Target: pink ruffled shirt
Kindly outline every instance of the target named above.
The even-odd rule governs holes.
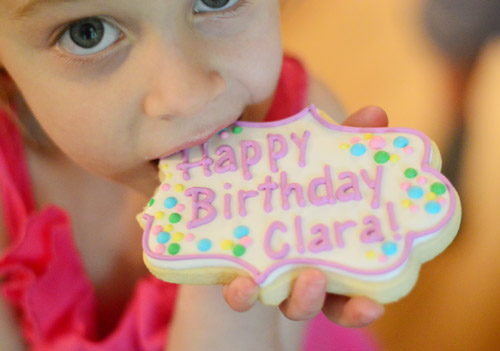
[[[140,351],[163,351],[168,335],[168,327],[173,314],[177,290],[176,285],[163,282],[149,275],[138,282],[133,295],[114,330],[101,339],[97,338],[96,293],[87,275],[80,255],[73,240],[72,227],[68,214],[62,209],[55,206],[37,209],[34,200],[27,163],[20,133],[4,112],[0,110],[0,193],[7,232],[10,242],[8,249],[0,255],[0,282],[3,295],[19,312],[20,327],[31,351]],[[302,64],[293,58],[285,57],[276,95],[266,120],[275,120],[295,114],[305,107],[308,91],[308,76]],[[365,351],[374,349],[370,340],[362,331],[342,328],[326,321],[321,314],[309,324],[304,346],[307,351],[341,350],[346,351]]]

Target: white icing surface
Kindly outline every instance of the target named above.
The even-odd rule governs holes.
[[[158,243],[158,235],[145,232],[144,247],[149,261],[155,266],[172,269],[227,266],[246,269],[258,277],[262,286],[268,285],[283,272],[303,264],[295,260],[310,260],[323,269],[369,281],[384,281],[397,276],[409,259],[404,247],[414,247],[439,235],[440,229],[451,219],[453,202],[458,200],[448,181],[441,175],[426,165],[431,151],[430,142],[420,133],[406,129],[361,129],[325,126],[330,123],[319,121],[312,110],[293,117],[282,126],[257,124],[259,128],[242,125],[243,131],[235,135],[230,129],[227,140],[218,135],[207,143],[208,156],[215,162],[210,166],[211,175],[207,176],[201,166],[190,169],[190,180],[183,179],[183,172],[176,167],[183,162],[182,154],[178,153],[160,162],[163,182],[154,197],[154,204],[146,208],[144,213],[153,216],[163,213],[164,217],[153,222],[152,227],[161,226],[168,231],[169,240],[163,245]],[[334,192],[352,180],[338,178],[345,172],[350,172],[359,189],[361,200],[340,201],[341,195],[336,194],[333,204],[313,205],[308,193],[308,186],[314,178],[325,177],[325,165],[329,167]],[[207,224],[188,229],[187,224],[193,217],[193,199],[185,192],[193,187],[208,188],[216,194],[210,205],[216,209],[218,215]],[[245,140],[257,141],[262,152],[260,161],[249,167],[253,179],[246,180],[242,169],[241,144]],[[231,145],[236,155],[238,170],[219,174],[214,171],[214,164],[222,157],[214,152],[222,145]],[[288,153],[275,161],[280,171],[271,171],[268,149],[268,134],[280,134],[286,141]],[[297,183],[303,187],[305,206],[299,206],[294,192],[289,196],[290,210],[283,209],[280,187],[282,172],[286,172],[288,184]],[[249,227],[248,237],[252,242],[240,258],[236,258],[233,252],[220,247],[224,241],[231,241],[235,245],[242,244],[242,240],[235,237],[234,230],[239,226]],[[266,253],[265,237],[267,229],[274,221],[280,221],[288,228],[285,233],[278,230],[272,235],[271,250],[276,253],[288,245],[289,251],[282,260],[277,260]],[[327,227],[332,249],[314,253],[308,246],[320,236],[311,232],[311,228],[319,224]],[[266,212],[264,208],[266,192],[257,190],[259,185],[265,183],[268,175],[279,187],[271,193],[272,212]],[[301,139],[306,131],[310,133],[305,150],[305,167],[300,166],[301,150],[290,136],[293,132]],[[259,194],[246,200],[246,216],[239,215],[238,194],[240,190],[255,191]],[[382,238],[367,244],[361,240],[361,233],[379,224]],[[334,224],[353,220],[356,225],[346,229],[340,237],[334,235]],[[202,160],[202,147],[195,147],[189,151],[189,161],[194,162]],[[401,190],[405,183],[423,192],[420,198],[411,198],[406,190]],[[380,151],[386,151],[392,159],[382,164],[374,162],[374,155]],[[174,198],[186,208],[165,208],[164,203],[169,196]],[[231,219],[224,218],[225,195],[231,195]],[[430,190],[433,183],[446,184],[447,192],[437,195]],[[397,137],[406,137],[412,150],[393,145]],[[210,239],[211,249],[202,253],[197,246],[201,239]],[[351,151],[354,144],[363,145],[366,150],[362,156],[352,156]],[[302,222],[302,239],[297,239],[294,222],[298,216]],[[431,201],[441,209],[435,214],[428,213],[424,207]],[[170,255],[167,248],[175,242],[181,247],[177,255]],[[178,223],[169,223],[169,215],[176,212],[183,217]],[[381,149],[374,149],[373,141],[382,136],[385,146]],[[410,179],[404,175],[408,167],[417,170],[418,176]],[[326,196],[326,185],[317,187],[317,197]],[[388,203],[393,203],[394,215],[392,221],[388,210]],[[379,188],[381,189],[379,206],[373,206]],[[363,222],[368,215],[376,219],[373,223]],[[380,187],[369,183],[381,179]],[[362,170],[366,170],[369,180],[362,177]],[[184,261],[185,254],[197,258]],[[279,154],[280,147],[276,141],[274,150]],[[377,167],[381,167],[382,172],[377,179]],[[413,241],[411,233],[417,233],[418,239]],[[207,215],[206,211],[200,210],[199,217]],[[270,268],[281,261],[282,267]],[[159,254],[154,252],[159,248],[166,252]],[[242,259],[247,263],[246,268],[240,264]],[[231,184],[231,189],[226,189],[224,184]],[[254,156],[253,149],[249,153],[250,158]],[[142,219],[142,225],[146,227],[146,221]]]

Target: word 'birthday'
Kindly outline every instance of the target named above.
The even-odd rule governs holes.
[[[241,189],[231,192],[232,185],[227,183],[223,186],[228,192],[221,196],[217,196],[214,190],[206,187],[192,187],[185,190],[185,195],[191,198],[192,219],[186,224],[189,230],[212,222],[217,216],[219,212],[223,213],[225,219],[229,220],[233,217],[234,207],[236,207],[238,216],[245,217],[248,213],[247,209],[249,201],[260,201],[263,210],[268,213],[273,211],[273,196],[278,196],[280,200],[280,208],[285,211],[290,209],[290,197],[294,198],[299,207],[304,207],[309,204],[315,206],[334,205],[338,202],[361,201],[363,197],[360,184],[366,185],[371,191],[371,209],[379,209],[381,200],[381,187],[384,171],[384,166],[378,165],[373,175],[363,168],[359,175],[350,171],[341,172],[336,178],[342,182],[335,188],[332,175],[331,167],[326,165],[321,176],[312,179],[309,183],[304,185],[294,182],[289,182],[287,172],[281,171],[279,178],[279,182],[275,182],[270,175],[266,176],[264,182],[257,185],[256,189]],[[237,206],[232,206],[234,201]]]

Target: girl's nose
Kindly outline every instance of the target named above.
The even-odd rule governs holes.
[[[151,117],[183,117],[188,118],[196,116],[202,113],[207,106],[226,90],[226,83],[224,79],[218,72],[211,70],[206,70],[195,63],[180,57],[169,57],[156,66],[145,97],[143,101],[143,106],[145,114]]]

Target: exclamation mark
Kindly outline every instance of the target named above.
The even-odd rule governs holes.
[[[394,207],[394,203],[392,202],[388,202],[386,206],[387,211],[389,219],[390,226],[393,231],[395,232],[394,235],[394,239],[397,241],[401,240],[402,238],[401,234],[398,233],[399,227],[395,214]]]

